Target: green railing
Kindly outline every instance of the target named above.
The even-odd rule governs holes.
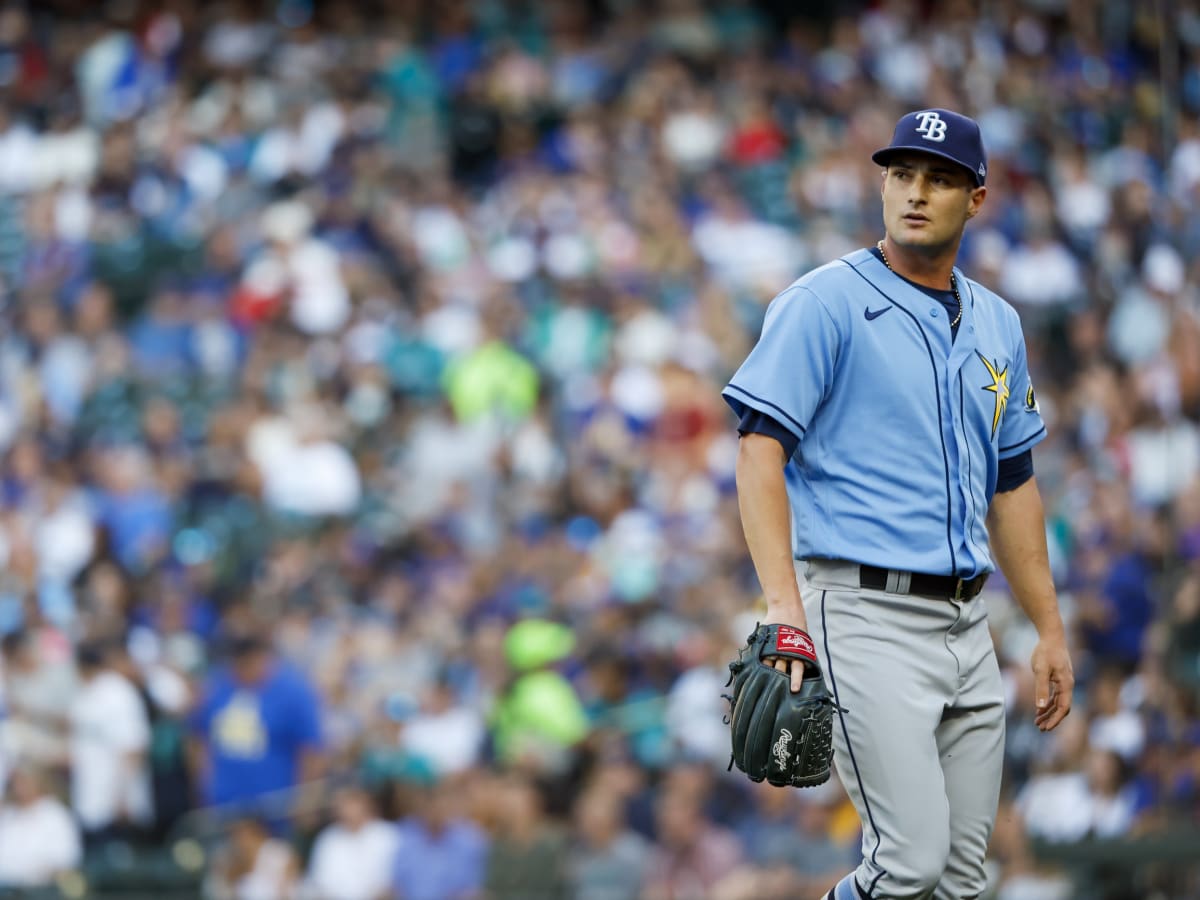
[[[196,810],[180,820],[162,847],[138,848],[118,843],[88,854],[80,870],[63,876],[55,886],[34,889],[0,888],[0,900],[201,900],[204,877],[214,848],[226,837],[230,823],[246,812],[245,808],[211,807]],[[1181,824],[1152,834],[1112,839],[1089,839],[1073,843],[1031,842],[1036,859],[1067,871],[1075,885],[1074,900],[1179,900],[1196,897],[1195,886],[1200,878],[1200,826]],[[275,821],[326,811],[329,784],[318,782],[262,798],[255,811]]]
[[[1200,874],[1200,826],[1181,824],[1144,836],[1107,839],[1093,838],[1071,843],[1033,842],[1032,847],[1036,859],[1065,868],[1076,886],[1075,900],[1146,900],[1153,897],[1175,900],[1195,897],[1197,879]]]

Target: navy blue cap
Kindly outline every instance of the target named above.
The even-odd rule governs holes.
[[[972,118],[944,109],[927,109],[906,114],[897,123],[891,143],[873,154],[872,159],[875,163],[886,166],[889,158],[897,151],[908,150],[929,153],[961,165],[971,173],[978,185],[983,186],[987,172],[987,162],[979,126]]]

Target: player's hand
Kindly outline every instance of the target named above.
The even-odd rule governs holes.
[[[788,603],[774,604],[768,603],[767,612],[761,624],[786,624],[808,632],[806,616],[800,600]],[[796,693],[800,691],[806,667],[803,661],[797,659],[763,656],[764,661],[772,665],[777,670],[790,676],[790,691]]]
[[[1040,638],[1031,659],[1035,682],[1035,724],[1043,731],[1051,731],[1070,713],[1074,683],[1073,670],[1064,635]]]

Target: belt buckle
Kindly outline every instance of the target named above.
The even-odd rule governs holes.
[[[961,601],[963,597],[964,580],[959,576],[956,580],[955,590],[953,599],[956,601]]]

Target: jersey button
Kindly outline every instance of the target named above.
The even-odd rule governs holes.
[[[930,311],[930,316],[935,318],[937,317],[939,313],[937,308],[931,308]]]

